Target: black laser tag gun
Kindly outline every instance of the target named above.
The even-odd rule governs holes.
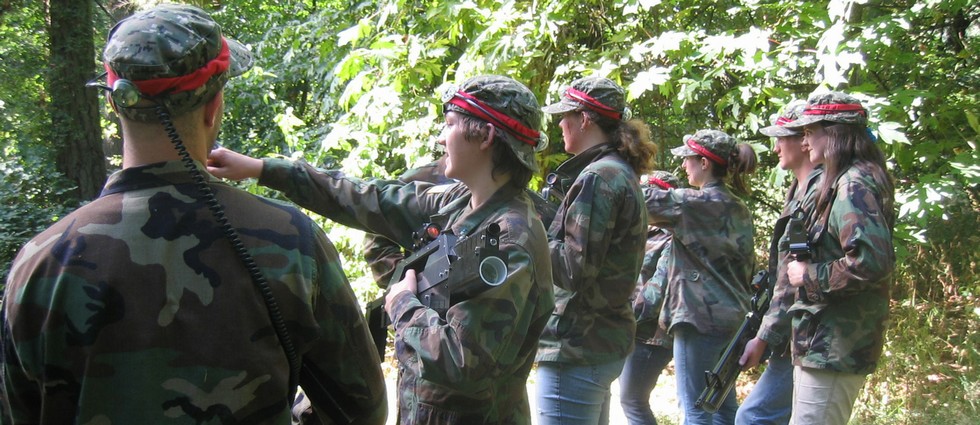
[[[788,249],[791,257],[796,261],[807,261],[811,258],[812,250],[810,245],[808,232],[806,228],[804,211],[798,207],[791,215],[786,226],[786,230],[788,242]],[[798,299],[805,301],[809,300],[808,299],[805,288],[801,286],[798,289]]]
[[[793,259],[797,261],[806,261],[810,259],[811,255],[811,247],[808,238],[808,233],[805,224],[805,217],[802,208],[797,208],[791,215],[787,225],[787,230],[788,246],[789,252]]]
[[[423,305],[437,311],[443,317],[451,305],[467,300],[493,287],[501,285],[507,277],[507,255],[499,250],[499,225],[491,223],[482,231],[463,238],[457,238],[454,234],[441,232],[432,241],[397,264],[389,286],[403,279],[406,271],[411,269],[417,272],[417,295]]]
[[[741,370],[740,358],[744,352],[746,344],[755,337],[761,325],[763,317],[769,308],[772,295],[769,283],[769,275],[767,270],[757,272],[750,285],[756,291],[750,302],[750,309],[737,332],[724,351],[716,366],[710,371],[705,371],[706,387],[702,392],[696,402],[695,406],[709,413],[716,413],[732,389]]]

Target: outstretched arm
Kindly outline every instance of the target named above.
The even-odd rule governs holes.
[[[263,163],[261,159],[255,158],[223,148],[215,148],[209,155],[207,162],[207,171],[216,177],[234,180],[242,180],[248,178],[259,178],[262,173]]]

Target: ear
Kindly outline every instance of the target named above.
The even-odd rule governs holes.
[[[490,123],[487,123],[488,130],[487,137],[481,142],[480,149],[483,150],[490,149],[493,144],[496,132],[496,129],[494,125]]]
[[[218,123],[218,118],[222,111],[223,99],[223,89],[209,101],[204,105],[204,122],[207,127],[213,127]]]

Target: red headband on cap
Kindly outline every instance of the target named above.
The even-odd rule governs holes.
[[[514,136],[523,143],[537,147],[540,137],[540,132],[529,128],[525,126],[518,121],[490,107],[475,97],[459,89],[447,103],[455,105],[470,113],[476,117],[495,124]]]
[[[564,94],[568,97],[581,103],[590,109],[601,115],[617,120],[622,119],[622,112],[616,110],[605,105],[594,98],[583,92],[574,88],[569,87]]]
[[[648,184],[654,184],[662,188],[663,189],[670,189],[674,188],[674,186],[667,182],[662,180],[655,177],[650,176],[649,178],[648,176]]]
[[[191,73],[182,76],[135,81],[132,81],[143,94],[150,97],[162,94],[178,93],[195,89],[203,85],[213,76],[227,70],[230,65],[230,51],[226,41],[222,37],[222,48],[218,55],[204,66]],[[106,62],[105,67],[107,74],[107,84],[111,87],[119,78]]]
[[[700,155],[707,158],[712,161],[717,163],[723,166],[727,166],[728,161],[720,157],[711,152],[699,144],[692,138],[687,140],[686,143],[688,147],[696,152]]]
[[[778,126],[783,126],[795,120],[785,117],[781,116],[776,120],[775,125]]]
[[[859,104],[824,104],[820,105],[814,105],[806,107],[804,111],[804,115],[824,115],[842,112],[858,112],[861,116],[866,116],[866,110]]]

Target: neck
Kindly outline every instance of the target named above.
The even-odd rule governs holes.
[[[123,169],[155,163],[181,159],[172,141],[160,123],[145,123],[133,124],[122,121],[123,143]],[[208,151],[203,135],[198,132],[177,130],[178,134],[192,159],[201,162],[206,162]]]
[[[800,166],[792,170],[797,181],[803,183],[816,166],[816,165],[809,161],[805,161]]]
[[[579,151],[574,153],[575,155],[586,151],[596,146],[607,143],[609,142],[609,138],[596,124],[587,125],[581,140],[581,145]]]
[[[487,177],[471,183],[466,183],[471,193],[470,208],[475,209],[487,202],[499,189],[509,182],[511,176],[508,174],[494,179],[488,175]]]

